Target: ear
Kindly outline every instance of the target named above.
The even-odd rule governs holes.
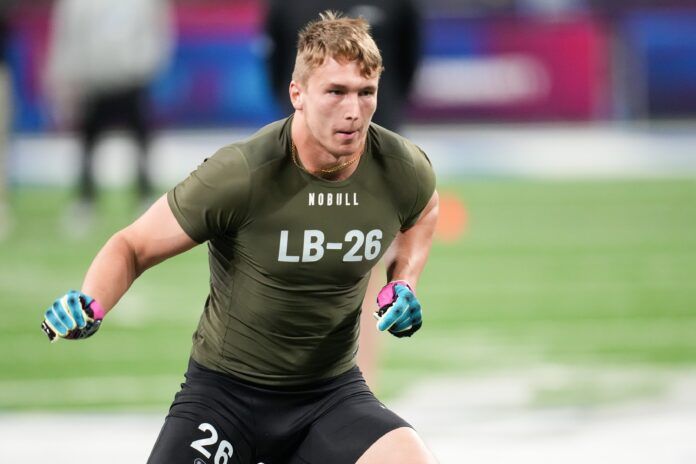
[[[291,103],[295,110],[303,110],[303,90],[300,85],[296,81],[291,81],[289,88],[289,92]]]

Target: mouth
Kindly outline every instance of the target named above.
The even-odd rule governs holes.
[[[340,137],[344,139],[350,139],[358,135],[359,134],[359,130],[340,130],[335,133]]]

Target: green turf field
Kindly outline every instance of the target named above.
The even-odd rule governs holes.
[[[403,386],[434,374],[462,374],[490,368],[506,368],[545,363],[696,367],[696,180],[554,182],[550,181],[468,180],[441,186],[441,191],[458,195],[468,208],[468,227],[460,242],[436,244],[418,290],[425,312],[424,329],[411,339],[386,338],[380,391],[389,398]],[[101,199],[98,224],[87,241],[67,237],[60,225],[60,215],[69,199],[68,191],[20,189],[13,198],[17,224],[10,238],[0,243],[0,410],[59,409],[165,409],[183,376],[193,331],[206,296],[207,266],[204,246],[175,258],[147,272],[109,316],[98,335],[86,341],[49,344],[38,328],[45,308],[68,288],[78,288],[91,258],[110,234],[132,220],[132,196],[123,192],[110,192]]]

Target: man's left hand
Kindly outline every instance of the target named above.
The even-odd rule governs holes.
[[[377,325],[378,330],[382,331],[387,330],[393,335],[397,337],[409,337],[421,328],[422,324],[422,315],[421,306],[412,289],[408,283],[404,281],[395,281],[387,284],[379,293],[377,298],[377,302],[380,309],[374,314],[378,320]]]

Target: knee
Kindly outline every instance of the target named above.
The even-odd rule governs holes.
[[[360,458],[356,464],[390,463],[399,464],[437,464],[437,461],[418,434],[412,429],[407,427],[403,427],[387,433],[370,446]]]

